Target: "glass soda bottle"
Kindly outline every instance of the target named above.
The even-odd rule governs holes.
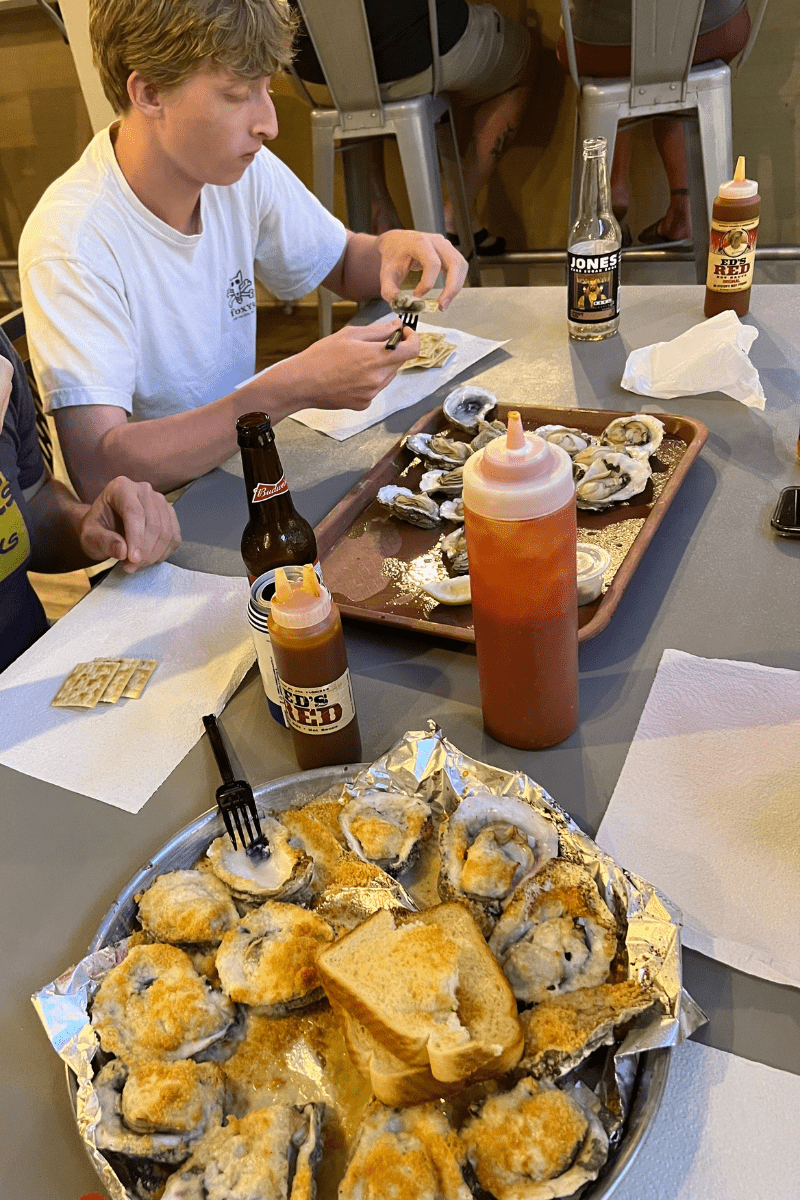
[[[274,590],[275,570],[279,567],[317,563],[317,546],[313,527],[297,511],[292,500],[277,450],[269,415],[256,412],[240,416],[236,425],[247,495],[249,518],[242,535],[241,552],[251,585],[257,585],[257,606],[260,616],[258,651],[259,665],[271,715],[281,724],[285,724],[267,629],[269,606]]]
[[[584,139],[583,146],[583,160],[578,217],[568,236],[568,330],[571,338],[581,340],[599,340],[610,337],[618,331],[619,323],[620,272],[622,237],[620,227],[612,212],[606,162],[606,138]]]
[[[361,758],[361,741],[340,615],[328,591],[319,581],[311,564],[303,566],[302,583],[291,583],[282,568],[276,571],[276,588],[269,617],[269,629],[287,723],[290,729],[299,766],[303,769],[359,762]]]
[[[519,413],[511,411],[508,417],[508,432],[471,456],[464,465],[463,500],[477,657],[484,728],[498,742],[521,749],[539,749],[563,741],[578,725],[577,523],[572,463],[564,450],[523,429]]]

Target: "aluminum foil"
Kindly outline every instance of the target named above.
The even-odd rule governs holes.
[[[425,798],[440,815],[450,814],[463,797],[480,790],[524,800],[557,828],[561,855],[589,869],[611,910],[626,915],[629,976],[653,987],[661,1000],[661,1013],[630,1032],[615,1053],[609,1051],[598,1078],[589,1084],[579,1079],[579,1087],[592,1086],[613,1146],[621,1137],[636,1077],[636,1054],[679,1044],[707,1020],[703,1013],[681,985],[680,911],[654,887],[618,866],[541,787],[521,772],[508,772],[468,757],[447,741],[439,727],[431,720],[426,731],[407,732],[386,754],[325,797],[346,799],[371,790],[398,790]],[[92,1084],[93,1062],[100,1045],[88,1019],[89,1002],[106,973],[126,956],[128,938],[94,952],[31,998],[52,1045],[77,1080],[76,1117],[81,1138],[111,1200],[131,1200],[129,1194],[95,1144],[94,1132],[99,1116],[99,1103]],[[387,875],[368,886],[341,887],[336,896],[323,895],[317,908],[348,912],[354,926],[380,907],[417,907],[409,892]],[[297,1069],[319,1084],[319,1066],[313,1054],[307,1055],[297,1049]]]

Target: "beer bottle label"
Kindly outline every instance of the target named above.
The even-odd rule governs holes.
[[[724,293],[745,291],[751,285],[756,246],[759,217],[746,220],[725,222],[713,218],[711,226],[707,278],[706,283],[709,290]]]
[[[575,254],[568,251],[568,320],[582,324],[589,324],[609,321],[619,316],[620,262],[620,250],[613,250],[605,253],[591,254]]]
[[[332,682],[314,687],[299,687],[281,680],[280,684],[284,713],[287,725],[300,733],[318,736],[340,731],[350,724],[356,714],[349,669],[345,668],[344,674]]]
[[[288,494],[288,487],[285,476],[283,474],[280,479],[275,483],[269,483],[257,482],[253,490],[252,497],[252,503],[260,503],[284,494]]]

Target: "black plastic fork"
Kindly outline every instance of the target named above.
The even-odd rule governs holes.
[[[216,800],[228,834],[236,851],[237,847],[237,833],[243,849],[251,858],[269,858],[270,850],[269,843],[261,828],[252,789],[246,780],[235,780],[229,757],[221,736],[216,717],[212,714],[202,718],[223,782],[216,790]]]
[[[408,326],[412,331],[416,330],[419,317],[419,313],[406,310],[398,314],[401,318],[401,327],[391,335],[386,344],[386,349],[394,350],[402,339],[403,333],[403,327]]]

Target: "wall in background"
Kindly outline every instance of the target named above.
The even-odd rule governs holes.
[[[91,137],[91,128],[71,54],[52,22],[37,8],[14,7],[0,0],[0,258],[14,258],[21,227],[46,186],[76,160]],[[482,205],[484,224],[507,237],[511,250],[565,246],[575,89],[554,58],[559,29],[559,0],[494,0],[503,13],[539,25],[543,47],[539,73],[529,117],[516,143],[509,149]],[[753,54],[733,85],[734,153],[747,155],[748,173],[758,179],[762,196],[761,244],[800,244],[798,181],[800,177],[800,7],[795,0],[770,0]],[[667,186],[648,126],[635,128],[629,219],[634,235],[664,212],[667,202]],[[306,105],[295,95],[290,80],[276,80],[276,100],[282,132],[272,148],[306,183],[311,183],[310,137]],[[389,138],[387,145],[388,176],[402,215],[409,217],[395,148]],[[69,0],[70,14],[77,7],[86,0]],[[344,216],[342,190],[338,191],[339,213]]]

